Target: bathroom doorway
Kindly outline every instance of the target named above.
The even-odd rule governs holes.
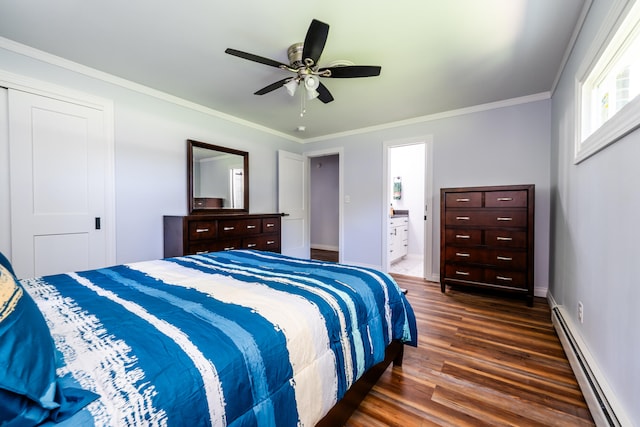
[[[432,224],[430,208],[432,201],[432,154],[432,137],[424,137],[406,140],[385,142],[385,197],[385,219],[384,223],[386,242],[383,243],[387,272],[423,278],[430,278],[432,274]],[[402,238],[397,235],[403,233]]]

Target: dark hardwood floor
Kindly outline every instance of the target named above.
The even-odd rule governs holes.
[[[311,248],[311,259],[317,260],[324,261],[338,262],[339,257],[339,253],[336,251],[325,250],[319,249],[315,249]]]
[[[550,311],[546,300],[536,297],[533,307],[527,307],[524,300],[452,288],[442,295],[438,284],[406,276],[394,275],[400,286],[408,289],[408,296],[417,317],[420,345],[416,348],[405,346],[404,362],[401,367],[388,368],[345,425],[352,427],[401,426],[590,426],[594,424],[583,397],[550,320]]]

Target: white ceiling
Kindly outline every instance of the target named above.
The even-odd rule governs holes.
[[[0,36],[19,43],[134,82],[268,128],[296,139],[317,140],[323,136],[423,117],[438,113],[552,91],[580,22],[581,15],[591,0],[322,0],[293,1],[133,0],[90,1],[68,0],[0,0]],[[255,91],[289,75],[285,71],[225,54],[228,47],[287,63],[286,49],[291,44],[303,41],[312,18],[329,23],[331,29],[319,64],[326,65],[335,60],[348,60],[358,65],[381,65],[382,71],[379,77],[322,80],[336,100],[326,105],[317,100],[307,102],[305,117],[300,117],[301,97],[290,97],[283,88],[262,96],[252,95]],[[304,133],[296,131],[298,125],[307,127]]]

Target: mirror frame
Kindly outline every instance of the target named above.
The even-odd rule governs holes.
[[[189,139],[187,142],[187,186],[188,210],[190,215],[210,214],[214,213],[218,214],[247,213],[249,212],[249,153],[244,151],[219,146]],[[215,151],[238,155],[243,157],[244,181],[244,193],[243,208],[210,208],[194,209],[194,196],[193,191],[194,187],[193,164],[194,159],[193,152],[193,147],[198,147]]]

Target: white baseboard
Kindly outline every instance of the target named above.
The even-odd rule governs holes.
[[[597,426],[632,426],[615,396],[574,324],[563,306],[557,304],[550,292],[547,298],[551,309],[552,322],[586,401],[592,416]]]

